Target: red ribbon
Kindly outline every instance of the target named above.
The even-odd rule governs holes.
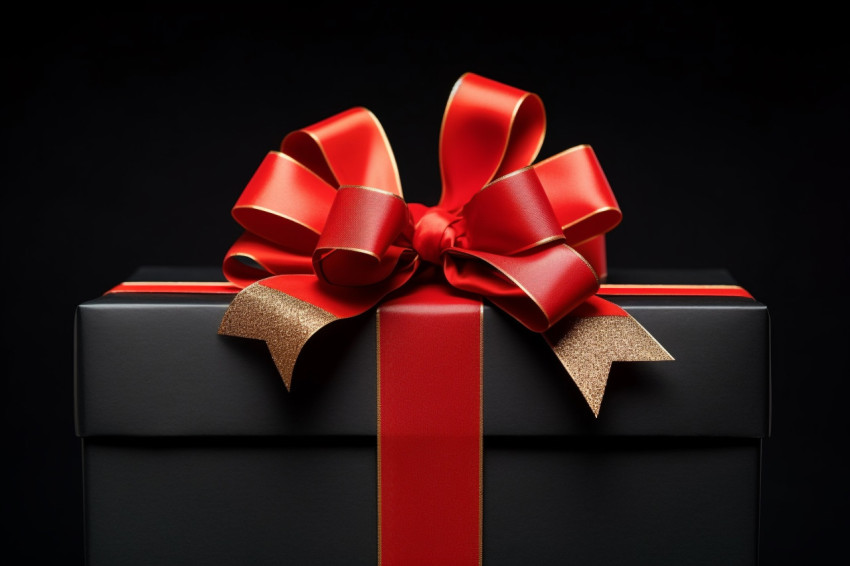
[[[383,302],[378,312],[378,423],[379,563],[386,566],[476,565],[481,564],[482,522],[482,360],[481,341],[483,317],[482,304],[473,296],[448,292],[440,284],[406,286],[405,293]]]
[[[604,235],[621,221],[621,212],[592,148],[582,144],[535,164],[545,131],[544,105],[537,95],[467,72],[453,87],[443,119],[439,151],[443,192],[436,207],[405,202],[394,157],[379,121],[366,108],[353,108],[285,136],[280,149],[267,155],[232,209],[233,218],[246,230],[227,253],[222,267],[227,280],[242,289],[228,308],[219,333],[266,340],[287,388],[299,350],[316,331],[335,320],[360,315],[379,305],[379,473],[380,557],[385,564],[445,563],[462,556],[461,563],[481,562],[481,299],[487,300],[533,331],[543,334],[597,414],[611,360],[662,359],[643,357],[644,351],[664,351],[649,336],[635,353],[632,337],[636,325],[620,307],[596,295],[606,275]]]
[[[753,299],[752,294],[739,285],[715,284],[601,284],[598,295],[630,295],[645,296],[650,295],[663,296],[726,296],[748,298]],[[105,293],[156,293],[179,294],[189,293],[206,294],[237,294],[242,288],[230,283],[187,281],[128,281],[117,284]]]
[[[440,162],[444,189],[438,204],[432,208],[404,201],[395,161],[382,127],[371,111],[356,107],[284,137],[280,152],[269,152],[233,208],[234,219],[247,230],[226,254],[222,271],[231,282],[243,287],[258,282],[307,302],[342,318],[369,311],[391,292],[406,284],[425,262],[438,265],[449,285],[484,297],[536,332],[544,332],[596,292],[606,272],[602,235],[620,223],[621,212],[592,148],[583,144],[534,165],[546,128],[543,105],[538,96],[468,72],[458,80],[447,104],[440,139]]]

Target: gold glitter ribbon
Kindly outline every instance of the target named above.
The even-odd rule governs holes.
[[[566,316],[549,331],[545,332],[544,336],[562,364],[578,387],[594,413],[598,417],[612,362],[617,361],[670,361],[674,359],[634,318],[629,316],[590,316],[586,317]]]
[[[326,325],[338,319],[336,316],[310,303],[255,282],[241,291],[234,299],[222,320],[219,327],[219,333],[229,335],[262,340],[266,342],[274,362],[282,377],[287,389],[291,386],[292,373],[299,354],[306,343],[314,333]]]

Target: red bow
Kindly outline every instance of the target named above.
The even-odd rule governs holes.
[[[606,274],[603,236],[621,221],[621,212],[592,148],[581,145],[534,164],[545,134],[545,112],[539,96],[468,72],[457,81],[447,103],[440,136],[441,198],[435,207],[405,202],[393,153],[378,119],[365,108],[354,108],[287,135],[279,152],[269,152],[231,211],[236,221],[247,230],[226,254],[222,269],[227,279],[243,288],[223,318],[220,333],[266,340],[287,388],[298,353],[313,333],[331,321],[363,314],[428,267],[438,270],[450,286],[485,298],[533,331],[544,334],[597,414],[607,376],[591,376],[589,384],[575,375],[588,370],[574,366],[597,363],[585,358],[600,355],[609,366],[613,359],[670,359],[668,354],[650,337],[636,358],[633,346],[611,345],[587,353],[589,342],[597,342],[579,322],[589,316],[616,316],[649,335],[620,308],[594,295]]]

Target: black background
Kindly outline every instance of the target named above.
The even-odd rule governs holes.
[[[83,554],[81,460],[73,423],[73,321],[75,305],[100,294],[142,265],[217,265],[239,232],[229,210],[262,158],[289,132],[355,105],[367,106],[379,118],[394,149],[407,199],[434,205],[439,193],[437,146],[441,117],[452,85],[467,70],[539,94],[547,110],[547,133],[540,159],[583,142],[594,147],[624,212],[624,220],[608,237],[609,267],[725,268],[772,312],[773,429],[764,451],[762,565],[828,564],[845,553],[849,496],[841,448],[846,444],[848,239],[846,234],[848,62],[839,16],[808,2],[785,14],[769,3],[765,9],[635,2],[618,7],[562,3],[556,12],[546,5],[457,7],[418,13],[395,7],[286,7],[279,4],[167,9],[136,2],[133,9],[43,9],[5,18],[2,24],[3,90],[3,282],[4,438],[3,551],[30,563],[81,565]]]

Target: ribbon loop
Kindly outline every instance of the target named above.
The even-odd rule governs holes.
[[[343,186],[338,191],[327,217],[326,226],[320,237],[313,255],[313,266],[317,275],[326,282],[337,285],[369,285],[384,279],[391,273],[402,256],[411,256],[412,252],[406,253],[398,246],[390,247],[404,234],[409,239],[411,222],[409,212],[403,200],[395,194],[372,188],[356,186]]]
[[[597,291],[599,287],[599,281],[594,271],[587,261],[573,249],[562,243],[554,242],[533,251],[515,255],[503,255],[456,249],[449,250],[444,271],[447,281],[458,288],[485,296],[492,302],[532,331],[543,332]],[[562,284],[554,288],[549,282],[556,279]]]
[[[285,136],[281,144],[281,150],[303,164],[332,186],[353,185],[377,187],[401,196],[401,185],[396,162],[385,133],[377,118],[367,109],[358,106]]]
[[[541,99],[535,94],[506,85],[472,73],[466,73],[456,83],[449,98],[441,130],[439,150],[443,188],[439,206],[451,211],[459,210],[475,193],[494,179],[528,165],[535,159],[542,145],[545,131],[545,112]]]
[[[249,182],[232,210],[233,217],[243,228],[275,244],[297,252],[309,254],[324,226],[324,219],[335,196],[334,188],[326,183],[311,171],[290,157],[279,152],[269,152]]]
[[[533,169],[525,168],[494,181],[475,194],[464,207],[463,216],[466,221],[466,232],[463,242],[465,248],[507,255],[514,255],[556,240],[564,241],[564,237],[542,185]]]
[[[535,171],[542,184],[560,225],[569,244],[575,246],[606,233],[618,225],[623,217],[611,188],[594,151],[589,145],[579,145],[533,165]]]
[[[259,280],[278,274],[309,274],[313,272],[313,265],[310,255],[289,251],[249,232],[246,232],[240,236],[227,253],[223,262],[223,272],[229,281],[243,288]]]

